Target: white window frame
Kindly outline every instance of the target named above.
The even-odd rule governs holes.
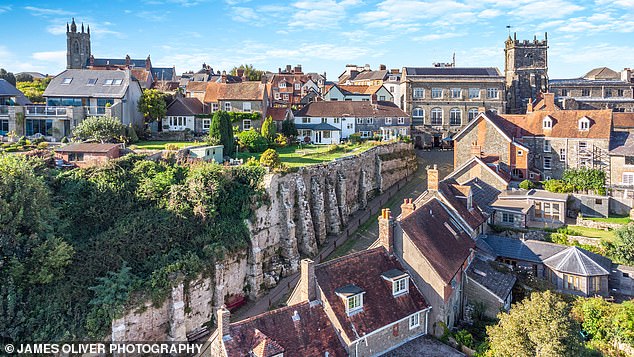
[[[350,315],[363,309],[363,293],[360,293],[346,298],[346,311],[347,315]]]
[[[462,98],[462,89],[460,88],[451,88],[450,92],[451,98],[455,99],[459,99]]]
[[[336,124],[340,124],[341,118],[336,117],[334,118],[333,119],[333,123]]]
[[[583,118],[579,120],[579,130],[582,131],[588,131],[590,126],[590,123],[588,119],[584,118]]]
[[[227,111],[231,111],[232,107],[231,103],[229,102],[225,102],[224,105],[224,110]]]
[[[584,97],[590,97],[591,95],[591,89],[587,88],[582,88],[581,91],[581,96]]]
[[[363,118],[357,118],[356,120],[356,124],[360,125],[364,123],[364,122]]]
[[[397,123],[400,124],[405,124],[405,119],[404,117],[400,117],[397,119]]]
[[[479,99],[480,97],[480,88],[469,88],[469,99]]]
[[[436,108],[432,108],[430,112],[430,122],[432,126],[437,126],[442,125],[443,121],[443,112],[441,108],[437,107]],[[436,115],[433,115],[438,113],[440,113],[440,118],[434,116]],[[440,123],[434,122],[434,119],[439,119],[440,121]]]
[[[552,119],[549,117],[547,117],[543,119],[543,121],[542,125],[543,129],[552,129]]]
[[[212,103],[212,107],[211,111],[214,112],[218,111],[219,109],[219,104],[217,103]]]
[[[420,321],[421,313],[419,312],[415,312],[417,313],[412,314],[409,319],[409,328],[410,330],[420,326]]]
[[[499,97],[499,92],[498,88],[487,88],[487,99],[498,99]]]
[[[243,112],[251,112],[251,102],[244,102],[242,103],[243,109],[242,107]]]
[[[61,84],[63,85],[67,85],[71,84],[71,83],[73,79],[72,77],[70,78],[63,78]]]
[[[413,91],[413,98],[424,98],[424,88],[414,88]]]
[[[432,88],[431,93],[431,98],[436,99],[442,98],[443,96],[443,92],[442,88]]]
[[[543,144],[543,151],[546,152],[551,152],[552,147],[551,146],[550,140],[548,140],[544,139]]]
[[[566,149],[564,148],[560,148],[559,153],[560,160],[561,162],[565,162],[566,160]]]
[[[468,113],[468,121],[474,120],[478,115],[479,113],[477,108],[472,108],[470,109],[469,109],[467,113]]]
[[[502,222],[505,223],[514,223],[515,219],[515,215],[511,213],[503,212],[502,213]]]
[[[551,170],[552,168],[552,157],[550,156],[544,156],[543,159],[543,169],[546,170]]]
[[[374,124],[374,118],[370,117],[368,118],[366,118],[366,124]]]
[[[250,130],[252,127],[252,121],[249,119],[244,119],[242,125],[243,123],[243,130]]]
[[[519,149],[517,151],[517,156],[523,156],[523,150]]]
[[[458,108],[453,108],[451,109],[450,110],[450,126],[461,126],[462,124],[462,111]]]
[[[278,87],[279,88],[286,88],[286,82],[282,81],[283,82],[279,82]]]
[[[412,111],[412,117],[415,118],[419,118],[424,119],[425,115],[425,110],[422,108],[414,108]]]
[[[391,117],[387,117],[386,119],[385,117],[385,124],[387,125],[391,125],[392,123],[392,119]]]
[[[634,172],[624,172],[622,175],[622,184],[625,185],[634,185]]]
[[[301,88],[301,84],[299,83],[295,83],[294,85],[294,89],[296,90],[300,90]]]
[[[211,119],[209,118],[203,118],[202,121],[202,129],[208,131],[210,128],[211,123]]]
[[[311,118],[309,117],[302,117],[302,124],[310,124],[311,122]]]
[[[405,294],[409,292],[409,277],[407,276],[402,278],[397,279],[392,282],[393,294],[394,297],[399,296]]]

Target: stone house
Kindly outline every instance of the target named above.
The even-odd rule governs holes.
[[[510,309],[513,297],[512,290],[517,279],[514,275],[504,272],[499,263],[476,256],[466,273],[465,292],[465,303],[466,309],[475,309],[479,306],[482,306],[484,315],[490,318],[496,318],[499,312],[506,311]]]
[[[610,183],[611,195],[614,197],[621,197],[625,199],[629,199],[634,198],[634,133],[623,131],[613,132],[611,138],[609,155],[610,159]]]
[[[11,84],[4,79],[0,79],[0,136],[7,135],[9,132],[16,131],[16,113],[23,113],[23,106],[31,104],[30,100],[24,96],[24,94]]]
[[[500,226],[519,228],[527,228],[532,227],[545,228],[557,228],[565,225],[565,221],[567,209],[568,194],[553,193],[547,191],[534,189],[528,190],[518,190],[514,189],[501,192],[497,197],[497,200],[489,205],[492,209],[491,223]]]
[[[211,118],[199,118],[195,117],[204,113],[203,104],[196,98],[185,98],[178,95],[167,107],[166,114],[162,121],[163,130],[170,131],[181,131],[188,129],[194,132],[199,133],[208,132],[211,124]]]
[[[314,73],[304,73],[300,64],[292,68],[288,64],[284,71],[280,68],[277,73],[267,75],[267,80],[269,99],[272,107],[281,107],[301,109],[306,103],[305,98],[315,98],[313,94],[321,95],[321,88],[324,84],[325,76]]]
[[[575,246],[568,246],[533,240],[524,240],[488,235],[479,238],[478,247],[494,256],[496,260],[516,269],[527,270],[537,277],[545,279],[553,284],[557,290],[567,294],[586,296],[608,296],[610,292],[608,284],[610,273],[612,269],[612,263],[610,259]]]
[[[580,78],[564,79],[553,79],[549,80],[549,90],[555,94],[557,103],[564,109],[578,109],[593,110],[608,109],[618,112],[634,112],[634,80],[632,76],[632,69],[626,68],[619,72],[606,67],[599,67],[590,71]]]
[[[268,99],[267,84],[256,81],[246,81],[235,83],[228,83],[224,72],[221,79],[215,82],[208,82],[205,90],[205,94],[203,102],[209,109],[209,113],[213,113],[219,110],[234,112],[249,113],[256,113],[260,114],[260,120],[245,119],[238,123],[241,131],[253,128],[259,128],[262,120],[266,117],[266,111],[268,107]]]
[[[364,101],[374,103],[387,101],[392,102],[394,101],[394,96],[384,85],[343,85],[335,84],[325,88],[326,92],[323,96],[324,101]]]
[[[120,154],[121,144],[99,143],[73,143],[55,149],[55,159],[61,159],[69,163],[77,165],[79,167],[85,167],[103,163],[111,159],[119,158]]]
[[[497,68],[426,67],[404,67],[401,76],[401,82],[403,86],[401,94],[402,102],[400,106],[403,110],[411,115],[415,141],[421,146],[428,143],[439,147],[443,138],[450,137],[461,129],[482,111],[481,106],[485,109],[500,113],[504,112],[506,107],[504,78]]]

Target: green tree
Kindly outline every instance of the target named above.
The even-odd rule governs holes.
[[[43,95],[44,92],[51,80],[51,78],[44,78],[42,79],[37,79],[30,81],[17,81],[16,87],[30,100],[35,103],[41,103],[45,102]]]
[[[16,84],[16,78],[12,72],[7,72],[4,68],[0,68],[0,79],[4,79],[8,82],[12,84],[14,87]]]
[[[500,320],[497,325],[486,327],[490,342],[489,356],[504,357],[531,357],[535,356],[546,357],[577,356],[583,349],[579,334],[579,326],[570,314],[571,307],[557,295],[549,290],[545,292],[535,292],[528,298],[514,305],[508,313],[500,313],[498,316]]]
[[[237,76],[237,72],[239,68],[240,69],[244,70],[244,75],[248,80],[253,81],[260,81],[262,76],[265,72],[261,70],[257,70],[252,64],[244,64],[237,67],[233,67],[231,71],[230,70],[230,75]]]
[[[218,142],[222,142],[221,124],[220,111],[216,111],[213,115],[210,126],[209,130],[209,134],[208,134],[211,139],[216,141]]]
[[[34,80],[33,76],[27,73],[20,73],[15,76],[16,80],[16,84],[18,82],[31,82]]]
[[[293,137],[298,135],[298,134],[294,121],[289,118],[286,118],[282,123],[282,134],[286,136],[287,137]]]
[[[165,97],[165,94],[155,89],[148,89],[143,91],[143,93],[138,103],[138,109],[144,116],[148,122],[156,120],[160,120],[165,117],[167,109],[164,97]]]
[[[535,188],[535,184],[531,181],[527,179],[526,179],[519,183],[519,188],[527,190]]]
[[[634,264],[634,225],[630,224],[623,226],[615,231],[616,240],[613,248],[615,256],[619,259],[629,264]]]
[[[273,169],[281,167],[282,164],[279,155],[276,150],[272,149],[268,149],[261,155],[260,160],[260,164],[263,166]]]
[[[273,121],[272,116],[268,116],[264,121],[261,128],[261,133],[264,138],[268,140],[270,144],[274,143],[274,142],[276,135],[276,125]]]
[[[241,145],[246,148],[251,152],[257,153],[258,152],[262,152],[268,148],[268,142],[258,131],[253,128],[249,130],[243,131],[238,135],[238,139]]]
[[[223,151],[224,155],[233,156],[235,152],[235,140],[234,135],[233,128],[229,114],[225,111],[221,111],[219,114],[220,123],[221,144],[224,146]]]
[[[126,128],[117,118],[107,116],[99,117],[95,116],[93,117],[89,117],[82,121],[73,131],[73,136],[82,140],[86,140],[90,139],[99,141],[103,143],[112,141],[119,140],[121,136],[125,136]]]

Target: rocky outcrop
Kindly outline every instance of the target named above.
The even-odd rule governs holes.
[[[366,207],[370,199],[416,171],[417,163],[412,144],[395,143],[376,147],[358,155],[344,158],[325,164],[304,167],[293,173],[267,175],[263,183],[269,198],[268,202],[256,208],[252,218],[246,222],[252,237],[248,250],[226,257],[215,265],[213,272],[196,280],[179,282],[163,304],[157,308],[148,302],[142,307],[129,312],[123,317],[114,321],[112,325],[112,341],[183,341],[213,319],[213,312],[219,307],[227,303],[230,297],[242,295],[255,299],[277,284],[280,279],[298,271],[300,258],[316,255],[329,236],[339,234],[346,225],[350,216],[358,210]]]

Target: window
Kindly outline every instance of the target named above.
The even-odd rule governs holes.
[[[405,124],[405,118],[403,117],[399,117],[398,120],[398,124]]]
[[[581,90],[581,96],[586,97],[592,96],[591,95],[591,90],[586,88],[585,88]]]
[[[361,137],[363,138],[367,138],[372,136],[372,132],[370,131],[360,131]]]
[[[543,120],[543,129],[551,129],[552,127],[552,119],[548,116],[546,116]]]
[[[321,118],[321,123],[327,123],[327,118]]]
[[[243,111],[246,112],[250,112],[251,110],[251,102],[243,102]]]
[[[385,124],[387,125],[391,125],[392,123],[392,118],[385,118]]]
[[[341,119],[342,118],[333,118],[333,123],[335,124],[339,124]]]
[[[373,124],[374,122],[373,118],[366,118],[366,124]]]
[[[6,135],[9,131],[9,121],[7,120],[0,120],[0,135]]]
[[[471,99],[475,99],[480,98],[480,89],[478,88],[469,88],[469,98]]]
[[[634,185],[634,173],[632,173],[626,172],[628,173],[623,173],[622,182],[623,185]]]
[[[122,80],[120,79],[117,79],[113,80],[112,86],[113,85],[120,85],[122,84]]]
[[[580,290],[580,280],[578,276],[569,275],[567,274],[563,274],[563,289],[568,290]]]
[[[397,76],[392,75],[390,76],[389,76],[388,80],[391,81],[395,81],[397,80]]]
[[[251,129],[252,125],[251,120],[247,119],[243,120],[243,130],[247,130]]]
[[[523,151],[518,149],[517,152],[517,156],[523,156]]]
[[[393,296],[395,296],[403,294],[408,292],[409,288],[409,277],[406,277],[393,281]]]
[[[461,124],[461,110],[458,108],[452,108],[450,111],[450,125],[453,126],[460,126]]]
[[[61,84],[66,85],[70,84],[71,83],[73,78],[64,78],[63,77],[62,82]]]
[[[431,125],[442,125],[442,110],[439,108],[433,108],[431,111],[431,116],[430,114],[431,121]]]
[[[476,118],[478,114],[478,109],[476,108],[472,108],[468,110],[468,121],[470,121]]]
[[[225,110],[226,111],[231,111],[232,107],[231,103],[227,102],[224,104]]]
[[[90,86],[94,86],[97,82],[98,79],[96,78],[90,78],[89,80],[88,78],[87,85]]]
[[[347,123],[346,126],[346,128],[352,130],[353,128],[353,123]]]
[[[202,129],[206,131],[208,131],[210,129],[211,119],[203,119],[202,122]]]
[[[381,101],[385,101],[386,99],[386,97],[384,96],[380,96],[379,99]]]
[[[322,138],[325,139],[330,139],[331,137],[331,131],[322,131]]]
[[[347,302],[346,309],[348,315],[363,308],[363,295],[361,294],[357,294],[347,298]]]
[[[299,90],[301,89],[301,85],[299,83],[295,83],[294,88],[295,90]]]
[[[432,98],[442,98],[442,89],[440,88],[432,88]]]
[[[599,276],[593,276],[588,278],[589,280],[589,292],[599,292],[601,289],[601,277]]]
[[[278,85],[279,88],[286,88],[286,82],[280,82]]]
[[[568,96],[568,89],[561,89],[561,96]]]
[[[586,117],[584,117],[580,119],[578,123],[578,127],[580,131],[584,131],[589,130],[590,124],[590,120]]]
[[[499,94],[498,93],[498,89],[496,88],[488,88],[487,91],[487,98],[490,99],[497,99]]]
[[[561,148],[559,151],[559,157],[561,162],[565,162],[566,160],[566,150],[565,148]]]
[[[409,321],[409,328],[412,329],[417,327],[420,326],[420,312],[418,312],[410,316]]]
[[[219,104],[217,103],[212,103],[212,112],[215,112],[219,110]]]
[[[549,140],[544,140],[543,143],[543,151],[546,152],[551,152],[551,144]]]
[[[302,123],[304,124],[311,123],[311,118],[309,117],[303,117],[302,119]]]
[[[551,165],[552,159],[550,156],[544,156],[543,161],[543,169],[545,170],[549,170],[551,169]]]
[[[617,92],[617,96],[619,97],[623,97],[624,95],[624,90],[622,89],[618,89]]]
[[[424,118],[424,110],[421,108],[414,108],[412,112],[412,117],[417,120],[422,122],[422,121]]]
[[[356,120],[356,124],[363,124],[363,118],[357,118]]]
[[[612,97],[612,89],[608,88],[606,88],[605,91],[605,93],[604,97],[607,98]]]
[[[515,218],[513,214],[503,212],[502,215],[502,222],[506,223],[510,223],[510,224],[514,223],[514,218]]]
[[[368,98],[362,98],[362,101],[366,101],[367,102],[371,100]],[[346,100],[348,100],[347,98]]]
[[[69,153],[68,160],[71,161],[84,161],[84,153]]]
[[[394,93],[394,86],[389,86],[389,91],[392,93]]]
[[[113,79],[105,79],[103,85],[105,86],[109,86],[113,84]]]
[[[460,88],[452,88],[450,92],[451,94],[451,98],[460,98],[462,97],[461,90]]]
[[[54,121],[50,120],[26,119],[25,125],[26,127],[26,135],[29,136],[39,133],[45,136],[52,135],[52,130],[53,122]]]
[[[579,149],[579,150],[583,150],[587,149],[587,142],[583,141],[580,141],[578,145]]]
[[[413,93],[413,97],[416,98],[423,98],[424,96],[424,89],[422,88],[414,88]]]
[[[624,157],[625,163],[625,165],[634,165],[634,156],[626,156]]]

